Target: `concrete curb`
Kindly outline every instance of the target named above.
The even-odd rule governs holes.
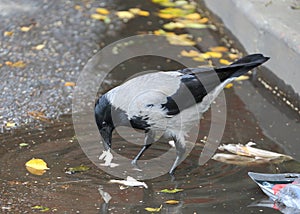
[[[279,0],[277,1],[267,0],[204,0],[206,7],[222,20],[225,25],[240,42],[248,53],[260,52],[267,56],[271,56],[271,60],[264,65],[270,70],[297,94],[293,97],[298,97],[300,93],[300,10],[292,9],[293,4],[294,5],[300,6],[300,0]]]

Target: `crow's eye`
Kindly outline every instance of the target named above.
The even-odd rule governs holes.
[[[102,123],[102,126],[106,126],[106,122],[104,120]]]

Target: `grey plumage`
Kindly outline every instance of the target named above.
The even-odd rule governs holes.
[[[143,153],[153,143],[158,132],[163,132],[166,137],[174,138],[177,154],[175,161],[169,173],[173,173],[178,164],[180,163],[185,152],[185,139],[193,121],[197,121],[205,111],[207,111],[212,102],[226,85],[237,77],[258,66],[269,59],[260,54],[254,54],[245,57],[228,66],[217,68],[191,68],[175,71],[150,73],[139,76],[129,80],[121,85],[112,89],[97,100],[95,107],[95,116],[97,125],[104,142],[105,149],[111,148],[111,137],[113,129],[118,126],[131,126],[135,128],[145,130],[145,145],[133,161],[134,164]]]

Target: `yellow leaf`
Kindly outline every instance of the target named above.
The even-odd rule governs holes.
[[[170,22],[165,24],[164,23],[163,28],[164,28],[168,30],[174,30],[176,28],[184,28],[185,26],[183,23],[179,22]]]
[[[168,200],[164,202],[167,204],[173,204],[171,205],[177,204],[180,202],[176,200]]]
[[[4,34],[4,36],[12,36],[13,34],[13,32],[11,31],[5,31]]]
[[[74,8],[76,10],[81,10],[83,8],[79,5],[75,5]]]
[[[116,14],[120,19],[129,19],[134,18],[134,14],[128,11],[117,11]]]
[[[96,12],[103,15],[107,15],[111,12],[109,11],[105,8],[96,8]]]
[[[23,68],[27,65],[22,61],[18,61],[14,63],[10,62],[11,61],[7,61],[4,63],[8,66],[13,67]]]
[[[74,82],[65,82],[64,86],[75,86],[77,84]]]
[[[105,15],[97,14],[91,14],[91,16],[89,16],[93,19],[98,20],[105,20],[106,16]]]
[[[167,35],[167,39],[169,43],[173,45],[189,46],[193,46],[197,43],[187,37],[190,35],[186,34],[182,34],[178,35],[174,34],[175,35]]]
[[[202,55],[198,57],[194,57],[193,59],[194,61],[203,62],[205,61],[205,59]]]
[[[240,76],[235,79],[235,81],[242,81],[250,79],[249,78],[249,76],[243,75]]]
[[[208,22],[209,20],[209,19],[205,17],[201,19],[200,18],[199,23],[200,23],[204,24]]]
[[[183,17],[186,19],[195,20],[197,20],[201,18],[201,15],[198,13],[193,13],[189,14]]]
[[[8,122],[4,125],[9,128],[17,126],[16,125],[16,123],[12,122]]]
[[[38,175],[42,175],[47,171],[45,170],[41,170],[26,166],[27,171],[31,173],[31,174]]]
[[[160,212],[161,208],[162,210],[162,205],[159,206],[161,207],[156,208],[146,207],[145,210],[151,212]]]
[[[41,50],[46,46],[44,44],[40,44],[34,47],[32,48],[36,50]]]
[[[152,2],[160,5],[166,7],[171,7],[175,6],[175,3],[170,1],[171,0],[152,0]]]
[[[142,10],[138,12],[138,15],[143,16],[148,16],[151,14],[147,11]]]
[[[165,19],[169,19],[176,18],[171,14],[158,13],[158,16],[161,18]]]
[[[218,52],[216,52],[210,51],[212,52],[206,52],[205,54],[209,55],[211,58],[221,58],[222,57],[222,53]]]
[[[141,10],[142,9],[136,8],[130,8],[129,11],[134,14],[138,14]]]
[[[176,189],[164,189],[159,192],[165,193],[169,193],[172,194],[183,191],[183,189],[179,189],[175,188]]]
[[[39,210],[41,212],[45,212],[50,210],[50,208],[43,206],[36,205],[36,206],[31,207],[31,209],[35,210]]]
[[[233,84],[232,83],[228,83],[225,87],[227,89],[234,87],[233,86]]]
[[[174,18],[181,17],[182,17],[186,15],[186,11],[181,9],[182,8],[167,7],[169,8],[161,9],[159,12],[162,14],[171,14]]]
[[[50,169],[47,167],[47,163],[45,161],[41,159],[36,159],[34,158],[30,160],[25,163],[25,166],[33,168],[39,170],[43,170]]]
[[[235,60],[239,58],[240,57],[239,54],[235,54],[229,53],[228,56],[231,60]]]
[[[231,62],[225,59],[221,59],[218,61],[222,64],[226,65],[230,65],[231,63]]]
[[[20,28],[21,31],[26,32],[30,31],[32,27],[33,26],[24,26]]]
[[[184,51],[181,51],[181,55],[187,57],[196,57],[200,55],[200,53],[196,51],[192,50],[191,49],[188,53],[186,50],[182,50]]]
[[[209,48],[212,52],[228,52],[228,48],[223,46],[217,46]]]

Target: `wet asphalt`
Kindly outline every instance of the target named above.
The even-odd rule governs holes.
[[[90,18],[90,14],[95,13],[95,8],[100,7],[107,7],[113,10],[117,8],[117,1],[98,1],[86,0],[82,1],[48,0],[39,1],[29,0],[18,0],[14,1],[6,0],[1,0],[0,5],[0,77],[1,81],[0,88],[0,125],[4,126],[8,123],[18,126],[33,122],[36,118],[31,115],[34,113],[40,114],[45,119],[50,121],[57,118],[62,115],[71,113],[72,93],[77,77],[85,64],[100,48],[102,39],[110,36],[116,33],[121,27],[122,23],[118,20],[112,20],[109,24],[96,20]]]

